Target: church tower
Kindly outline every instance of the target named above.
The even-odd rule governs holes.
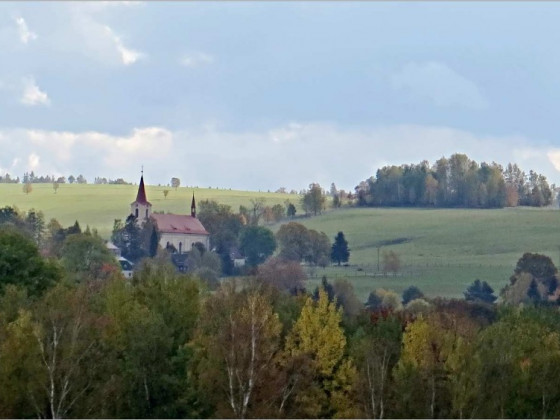
[[[142,174],[137,194],[136,200],[131,203],[131,214],[136,217],[137,221],[145,221],[150,217],[151,213],[151,203],[147,201],[144,183],[143,174]]]
[[[191,205],[191,216],[195,218],[196,218],[196,204],[195,202],[194,191],[193,194]]]

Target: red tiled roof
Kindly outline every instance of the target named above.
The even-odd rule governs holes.
[[[152,204],[147,201],[146,195],[143,178],[143,176],[141,176],[141,178],[139,186],[137,195],[135,203],[136,201],[140,204],[146,205],[150,205]]]
[[[209,234],[198,219],[194,217],[185,215],[165,214],[152,214],[151,216],[157,225],[159,231],[165,233],[177,233],[192,234],[209,235]]]

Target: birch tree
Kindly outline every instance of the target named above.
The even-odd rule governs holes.
[[[245,419],[253,408],[255,389],[261,386],[267,371],[272,365],[272,360],[279,348],[281,325],[277,314],[273,310],[268,297],[258,288],[243,292],[236,292],[234,285],[227,284],[221,287],[206,303],[203,313],[197,339],[201,343],[206,343],[201,348],[206,347],[203,358],[216,361],[220,367],[214,372],[216,376],[204,376],[205,380],[215,383],[219,388],[220,395],[217,399],[219,413]]]

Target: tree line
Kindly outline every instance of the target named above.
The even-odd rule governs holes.
[[[505,169],[494,162],[490,164],[484,162],[480,164],[463,154],[454,154],[448,158],[442,157],[432,165],[427,161],[423,161],[418,164],[386,166],[377,170],[376,175],[362,182],[355,188],[356,192],[357,206],[407,206],[440,207],[493,208],[511,207],[520,205],[540,207],[550,205],[552,201],[554,186],[550,187],[545,176],[532,171],[525,173],[515,164],[508,164]]]

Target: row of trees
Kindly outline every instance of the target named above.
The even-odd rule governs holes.
[[[442,157],[431,166],[427,160],[417,164],[383,167],[377,171],[376,176],[360,183],[356,188],[357,204],[363,206],[424,206],[447,207],[498,208],[506,206],[528,205],[540,207],[550,205],[553,197],[553,191],[544,176],[531,171],[527,175],[515,164],[508,164],[505,169],[494,162],[490,164],[484,163],[479,164],[463,154],[455,154],[448,158]]]
[[[19,177],[13,178],[8,172],[4,176],[0,176],[0,183],[19,183],[21,182],[25,184],[40,183],[46,183],[61,184],[70,183],[87,184],[87,179],[81,174],[76,177],[71,175],[67,178],[63,176],[56,177],[56,176],[45,175],[38,176],[32,171],[30,172],[26,172],[21,180]],[[108,184],[129,185],[130,183],[121,178],[114,179],[102,177],[96,177],[94,181],[95,184]]]

